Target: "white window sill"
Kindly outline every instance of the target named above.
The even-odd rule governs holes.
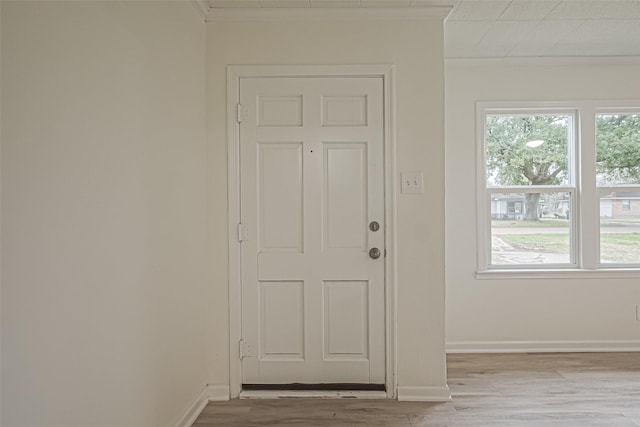
[[[513,269],[485,270],[476,272],[476,279],[481,280],[508,279],[546,279],[597,278],[625,279],[626,278],[640,278],[640,268],[602,268],[597,270],[577,269]]]

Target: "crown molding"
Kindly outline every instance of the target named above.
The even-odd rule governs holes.
[[[449,6],[427,6],[425,7],[399,7],[377,8],[209,8],[205,18],[207,22],[226,21],[271,21],[294,20],[345,20],[362,19],[385,20],[418,20],[443,21],[453,9]],[[205,0],[194,0],[201,4]]]

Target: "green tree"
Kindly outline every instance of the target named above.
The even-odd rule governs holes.
[[[598,184],[602,185],[611,184],[640,184],[640,114],[601,114],[596,117],[597,137],[596,163]]]
[[[555,185],[566,182],[568,162],[568,141],[570,117],[565,115],[492,115],[487,117],[486,134],[487,178],[489,185]],[[538,220],[538,205],[541,193],[526,193],[525,203],[526,207],[525,220]],[[532,141],[544,141],[536,147],[526,144]]]

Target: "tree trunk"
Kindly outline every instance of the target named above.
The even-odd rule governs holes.
[[[538,213],[538,204],[540,197],[540,193],[525,193],[525,218],[523,219],[530,221],[534,221],[539,220]]]

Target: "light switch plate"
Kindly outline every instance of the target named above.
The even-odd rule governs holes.
[[[418,193],[424,193],[423,176],[423,172],[405,172],[401,174],[401,182],[402,180],[401,188],[401,192],[405,194]]]

